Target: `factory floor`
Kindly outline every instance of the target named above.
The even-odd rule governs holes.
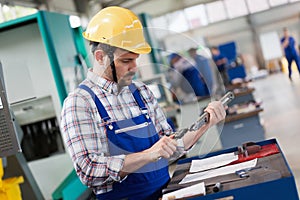
[[[294,71],[292,76],[293,80],[292,82],[289,80],[287,74],[281,73],[269,75],[267,78],[256,80],[252,83],[255,89],[254,95],[257,100],[262,100],[262,106],[264,110],[260,115],[265,131],[265,139],[276,138],[283,152],[294,175],[299,195],[300,190],[300,117],[300,77],[297,71]]]

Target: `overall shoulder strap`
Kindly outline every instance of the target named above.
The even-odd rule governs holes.
[[[108,114],[103,105],[99,99],[95,94],[88,86],[82,84],[78,86],[80,88],[86,91],[90,94],[93,99],[95,103],[97,108],[100,115],[106,123],[109,119],[110,121],[110,118]]]
[[[129,88],[135,99],[139,106],[142,110],[147,110],[147,109],[142,99],[142,97],[139,91],[135,85],[136,84],[131,83],[133,84],[129,85]]]

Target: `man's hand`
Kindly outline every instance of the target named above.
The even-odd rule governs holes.
[[[167,159],[171,157],[173,155],[177,148],[177,141],[172,138],[174,137],[169,137],[165,136],[161,138],[160,139],[160,140],[155,143],[152,147],[144,151],[150,154],[151,158],[152,161],[154,162],[161,158],[165,158]]]
[[[214,102],[209,103],[205,110],[204,111],[208,113],[209,113],[209,122],[208,126],[210,127],[216,124],[225,119],[226,113],[225,109],[221,102],[222,101],[212,101]]]
[[[120,172],[120,177],[124,177],[129,174],[136,171],[138,169],[151,162],[155,162],[159,160],[160,158],[164,158],[168,159],[169,158],[173,155],[177,148],[177,142],[172,135],[169,137],[165,136],[161,138],[151,147],[141,152],[134,153],[126,155],[123,167],[121,171]]]

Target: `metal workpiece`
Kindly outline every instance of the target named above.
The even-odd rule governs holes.
[[[197,130],[205,124],[209,122],[209,113],[205,112],[197,119],[197,121],[192,124],[189,128],[185,128],[178,131],[174,133],[175,137],[173,138],[177,139],[181,138],[189,131],[195,131]],[[235,97],[233,92],[230,91],[226,93],[220,100],[223,105],[223,106],[227,106],[234,98]]]
[[[220,100],[224,106],[225,106],[232,101],[235,97],[233,92],[232,91],[228,91]]]

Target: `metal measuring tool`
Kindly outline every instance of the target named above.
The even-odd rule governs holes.
[[[184,136],[184,134],[188,132],[189,131],[195,131],[199,129],[200,127],[209,122],[209,113],[205,112],[197,119],[197,121],[192,124],[189,128],[185,128],[180,130],[179,131],[174,133],[175,136],[173,137],[176,139],[178,139]],[[235,98],[233,97],[235,97],[233,92],[230,91],[226,93],[220,100],[223,105],[224,106],[225,106]]]

